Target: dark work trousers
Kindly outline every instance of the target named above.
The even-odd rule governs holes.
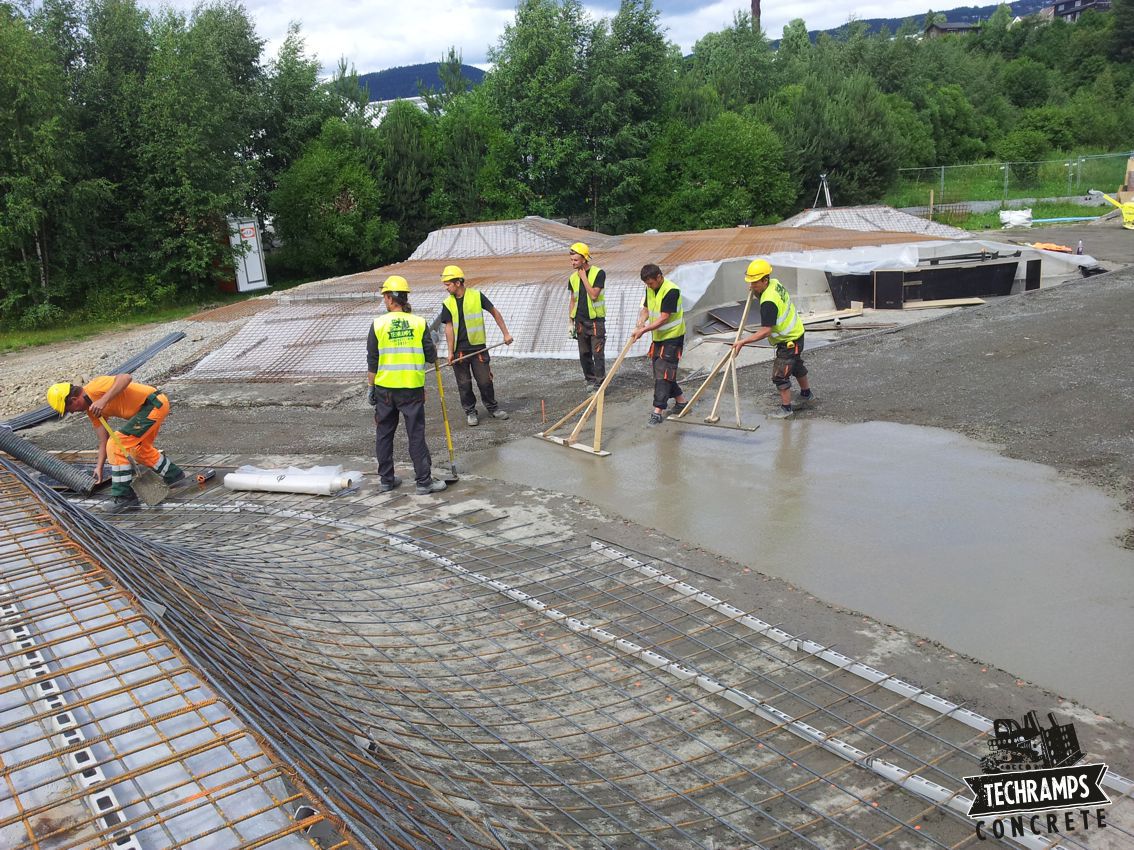
[[[576,318],[576,329],[579,357],[584,376],[586,381],[600,384],[605,378],[605,319],[588,319]]]
[[[458,356],[465,356],[465,359],[453,364],[454,375],[457,385],[462,406],[467,415],[476,411],[476,398],[472,386],[474,377],[482,400],[489,413],[496,411],[498,404],[495,397],[492,372],[490,366],[490,353],[484,350],[473,354],[458,350]]]
[[[417,484],[427,486],[431,483],[431,457],[426,443],[425,432],[424,388],[408,389],[404,388],[392,389],[378,387],[375,409],[376,441],[376,457],[380,479],[384,483],[392,483],[394,476],[393,445],[400,415],[405,420],[410,454]]]
[[[654,407],[662,410],[666,409],[669,399],[681,397],[683,391],[677,382],[678,365],[683,349],[683,337],[677,339],[651,343],[650,354],[653,374],[655,380],[654,393]]]

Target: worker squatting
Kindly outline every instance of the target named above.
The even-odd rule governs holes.
[[[1105,808],[1096,808],[1039,813],[1030,815],[1021,815],[1008,818],[999,818],[987,824],[983,821],[978,821],[976,827],[976,835],[979,840],[1000,839],[1007,837],[1022,837],[1028,835],[1053,835],[1106,827]]]

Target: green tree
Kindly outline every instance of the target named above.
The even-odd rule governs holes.
[[[781,75],[781,79],[788,79],[799,73],[809,65],[812,52],[812,45],[805,21],[797,17],[784,26],[779,48],[775,55],[775,64]]]
[[[438,74],[441,85],[440,91],[418,83],[419,93],[425,100],[429,113],[435,116],[442,114],[456,98],[464,94],[469,90],[471,83],[464,74],[462,55],[456,50],[455,46],[451,46],[439,64]]]
[[[333,118],[326,121],[319,135],[307,145],[299,158],[279,176],[278,186],[270,198],[277,230],[283,241],[280,265],[301,275],[330,275],[356,271],[389,262],[397,256],[397,225],[381,217],[383,198],[380,184],[369,164],[378,143],[376,138],[359,139],[360,127],[339,118]],[[376,131],[366,128],[360,131],[366,136],[374,137]]]
[[[1020,58],[1005,64],[1002,75],[1004,89],[1009,100],[1017,107],[1026,108],[1038,107],[1046,103],[1050,89],[1049,72],[1043,65],[1028,58]]]
[[[1110,32],[1109,49],[1110,58],[1115,62],[1124,63],[1134,63],[1134,0],[1112,0],[1111,8],[1112,24]]]
[[[1005,136],[996,146],[996,155],[1007,161],[1011,170],[1011,176],[1026,184],[1035,183],[1038,177],[1039,163],[1049,152],[1048,142],[1044,134],[1035,130],[1017,129]]]
[[[384,187],[383,213],[387,219],[398,222],[398,257],[407,257],[427,235],[433,224],[428,202],[431,190],[433,159],[429,144],[429,117],[409,101],[399,100],[391,104],[378,128],[377,139],[381,160],[378,172]]]
[[[756,103],[774,90],[773,59],[769,44],[761,31],[753,27],[751,16],[745,12],[736,12],[731,26],[723,31],[705,35],[693,46],[693,66],[718,92],[725,107],[734,110]]]

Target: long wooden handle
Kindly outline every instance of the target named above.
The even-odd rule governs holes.
[[[573,431],[567,439],[568,444],[575,442],[579,433],[595,409],[596,405],[603,396],[608,385],[619,368],[632,346],[638,340],[632,335],[627,341],[613,365],[607,372],[605,378],[589,401],[587,407]]]
[[[464,360],[485,352],[490,351],[506,343],[502,341],[475,352],[468,352],[456,358],[450,363],[443,364],[437,363],[430,369],[426,373],[437,371],[444,365],[453,365]]]
[[[132,459],[132,456],[121,442],[117,434],[102,416],[99,416],[98,419],[115,443],[119,450],[125,456],[129,459]]]

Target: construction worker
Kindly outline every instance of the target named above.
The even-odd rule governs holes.
[[[683,350],[685,327],[681,292],[676,285],[664,277],[660,268],[655,264],[647,264],[641,269],[640,276],[647,288],[632,337],[635,341],[648,332],[652,332],[652,342],[649,353],[655,383],[654,388],[653,410],[648,424],[655,425],[663,422],[670,397],[675,399],[673,414],[679,413],[686,407],[687,401],[677,381],[677,368]]]
[[[771,278],[772,267],[766,260],[756,259],[749,263],[745,276],[752,294],[759,297],[761,324],[760,330],[736,342],[732,348],[737,355],[745,345],[767,338],[776,350],[772,374],[772,381],[780,394],[781,404],[778,410],[770,414],[771,418],[783,419],[793,415],[791,377],[795,375],[800,387],[800,405],[806,405],[816,398],[810,387],[807,369],[801,356],[804,348],[804,325],[793,304],[787,291],[779,281]]]
[[[173,485],[185,480],[186,474],[162,452],[154,447],[154,441],[170,410],[169,398],[152,386],[134,382],[130,373],[98,376],[84,386],[62,383],[53,384],[46,392],[48,404],[60,415],[73,412],[86,412],[98,436],[98,454],[94,473],[97,482],[103,480],[104,464],[109,457],[111,477],[109,512],[118,513],[138,506],[139,498],[132,488],[133,474],[130,458],[139,464],[150,467],[168,484]],[[112,438],[99,419],[126,419],[124,425],[116,431],[117,440]]]
[[[577,242],[570,246],[569,255],[573,271],[569,279],[569,334],[576,339],[586,387],[590,391],[595,391],[605,378],[605,343],[606,339],[605,316],[605,272],[600,268],[590,265],[590,249],[585,243]]]
[[[448,293],[443,303],[439,319],[444,325],[449,354],[448,363],[452,366],[467,424],[472,427],[479,424],[475,395],[472,387],[474,376],[483,403],[492,418],[504,420],[509,419],[508,413],[499,409],[495,394],[489,353],[486,349],[484,313],[491,314],[502,334],[504,343],[511,346],[513,340],[499,311],[479,290],[467,287],[462,269],[455,265],[447,265],[443,270],[441,280]]]
[[[391,275],[383,283],[381,291],[387,312],[375,319],[367,337],[368,403],[375,408],[376,454],[381,492],[391,491],[401,485],[402,480],[394,474],[393,443],[400,416],[405,420],[410,454],[414,469],[417,495],[427,495],[447,489],[445,482],[431,479],[431,459],[425,435],[424,391],[426,364],[436,362],[436,349],[424,318],[412,314],[409,302],[409,284],[403,276]]]

